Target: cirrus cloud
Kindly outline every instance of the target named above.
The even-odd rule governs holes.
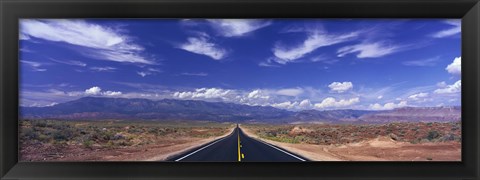
[[[235,37],[244,36],[251,32],[252,32],[270,25],[271,23],[270,21],[253,19],[210,19],[208,20],[207,20],[216,31],[221,35],[225,37]]]
[[[179,46],[179,48],[193,53],[207,56],[215,60],[220,60],[226,57],[228,51],[211,42],[209,42],[207,38],[203,37],[191,37],[186,40],[189,41]]]
[[[20,22],[20,31],[24,36],[33,37],[49,41],[58,42],[62,42],[87,48],[81,52],[83,54],[96,59],[120,62],[124,62],[146,64],[155,64],[155,62],[146,57],[143,52],[145,48],[133,42],[132,38],[123,33],[118,29],[100,25],[81,20],[53,19],[43,19],[39,20],[27,19],[22,19]]]

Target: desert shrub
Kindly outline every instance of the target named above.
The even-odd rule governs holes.
[[[41,127],[44,128],[42,127],[47,127],[47,123],[44,121],[36,120],[38,121],[33,121],[32,124],[34,126]]]
[[[275,132],[268,132],[267,131],[266,136],[271,137],[276,137],[277,135],[277,133]]]
[[[84,147],[89,148],[91,148],[93,144],[93,141],[89,140],[87,140],[83,142]]]
[[[59,141],[63,141],[68,139],[66,134],[65,134],[61,131],[54,131],[56,132],[52,133],[52,136],[54,140]]]
[[[22,131],[21,133],[21,137],[23,137],[25,139],[29,139],[31,140],[36,139],[38,138],[38,134],[31,128],[24,128],[20,131]]]
[[[433,130],[434,131],[429,131],[426,138],[430,141],[432,141],[434,139],[438,138],[440,135],[438,132]]]
[[[443,136],[439,139],[442,141],[454,141],[456,138],[454,134],[448,134]]]

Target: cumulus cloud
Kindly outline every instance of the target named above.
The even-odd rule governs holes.
[[[254,90],[247,94],[247,98],[254,99],[269,99],[270,97],[267,93],[259,89],[255,89],[257,90]]]
[[[215,60],[220,60],[226,57],[228,51],[211,42],[209,42],[207,38],[203,37],[191,37],[189,38],[188,38],[186,43],[182,44],[179,48],[193,53],[207,56]]]
[[[345,107],[350,106],[359,102],[360,102],[359,98],[357,97],[349,99],[341,99],[337,101],[336,99],[332,97],[327,97],[329,98],[325,98],[321,103],[318,103],[314,104],[314,107],[320,109],[331,108],[335,107],[336,108],[341,107]]]
[[[118,91],[105,91],[103,92],[101,88],[97,86],[95,86],[85,90],[84,93],[84,94],[88,96],[88,95],[99,96],[103,95],[104,96],[117,96],[122,95],[122,92]],[[78,92],[70,92],[66,94],[69,94],[71,96],[82,96],[82,94]]]
[[[102,94],[108,96],[117,96],[122,95],[122,92],[118,91],[105,91],[107,92],[103,92]]]
[[[420,99],[428,97],[429,94],[427,93],[418,93],[416,94],[411,95],[407,98],[414,100],[420,100]]]
[[[88,89],[85,90],[85,94],[90,95],[96,95],[100,94],[101,90],[101,88],[96,86],[95,86],[93,87],[92,87]]]
[[[387,103],[383,105],[382,105],[378,103],[372,104],[368,107],[372,110],[389,110],[393,109],[407,106],[407,101],[402,101],[398,103],[392,103],[394,102]]]
[[[358,36],[358,33],[354,32],[355,33],[342,34],[340,35],[328,34],[324,32],[320,32],[316,31],[317,32],[312,32],[308,35],[307,39],[302,42],[301,44],[289,47],[287,47],[277,44],[272,50],[275,57],[272,59],[276,62],[280,64],[286,64],[290,62],[294,62],[295,60],[299,59],[312,52],[319,48],[341,43],[352,39]]]
[[[349,90],[353,88],[353,83],[351,82],[332,82],[328,87],[333,91],[341,93]]]
[[[442,30],[431,35],[432,37],[437,38],[441,38],[448,37],[459,34],[461,31],[461,20],[446,20],[445,23],[451,25],[452,27],[448,29]]]
[[[446,87],[435,90],[434,93],[439,94],[450,94],[457,93],[461,92],[461,80],[456,81],[454,84],[450,85],[447,85]]]
[[[281,89],[276,91],[276,94],[280,95],[289,96],[297,96],[303,93],[304,91],[303,89],[299,88],[288,88],[286,89]]]
[[[234,92],[232,90],[228,90],[217,88],[198,88],[200,89],[195,89],[195,91],[191,91],[177,92],[173,93],[173,96],[177,98],[184,99],[227,99],[227,95]]]
[[[456,75],[460,75],[461,73],[461,57],[456,57],[451,64],[448,65],[445,69],[450,73]]]
[[[309,99],[305,99],[303,100],[299,103],[299,106],[304,109],[309,109],[313,106],[310,100]]]
[[[87,52],[83,52],[84,54],[96,59],[120,62],[125,62],[147,64],[154,64],[156,63],[143,55],[144,48],[137,44],[133,43],[132,38],[122,33],[118,29],[91,23],[81,20],[51,19],[40,20],[22,19],[20,22],[20,29],[21,33],[27,36],[55,42],[62,42],[74,45],[85,47],[89,49]]]
[[[339,57],[343,57],[349,54],[356,54],[357,59],[358,58],[374,58],[381,57],[401,51],[403,49],[402,46],[397,45],[393,44],[389,44],[385,42],[365,42],[359,44],[347,46],[340,48],[337,52],[337,56]]]
[[[209,19],[211,20],[207,20],[211,25],[221,36],[230,37],[237,37],[246,35],[249,33],[265,27],[271,24],[271,22],[270,21],[251,19]]]

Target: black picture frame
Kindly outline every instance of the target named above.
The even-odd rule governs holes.
[[[0,48],[0,179],[433,179],[439,180],[446,179],[480,179],[480,132],[479,114],[480,91],[479,87],[480,65],[480,4],[478,0],[296,0],[167,0],[115,0],[0,0],[1,50]],[[320,162],[298,163],[185,163],[161,162],[18,162],[18,76],[18,18],[462,18],[462,162]]]

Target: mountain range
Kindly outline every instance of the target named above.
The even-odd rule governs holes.
[[[210,102],[195,100],[184,100],[168,99],[158,100],[115,98],[93,97],[85,97],[79,99],[46,107],[21,107],[20,110],[21,117],[25,119],[47,119],[84,120],[121,119],[138,120],[142,119],[155,120],[204,120],[222,122],[248,122],[271,123],[377,123],[400,122],[415,122],[419,121],[430,122],[442,122],[457,121],[461,120],[461,107],[406,107],[389,110],[376,111],[343,109],[341,110],[307,110],[295,112],[276,108],[269,106],[253,106],[221,102]]]

